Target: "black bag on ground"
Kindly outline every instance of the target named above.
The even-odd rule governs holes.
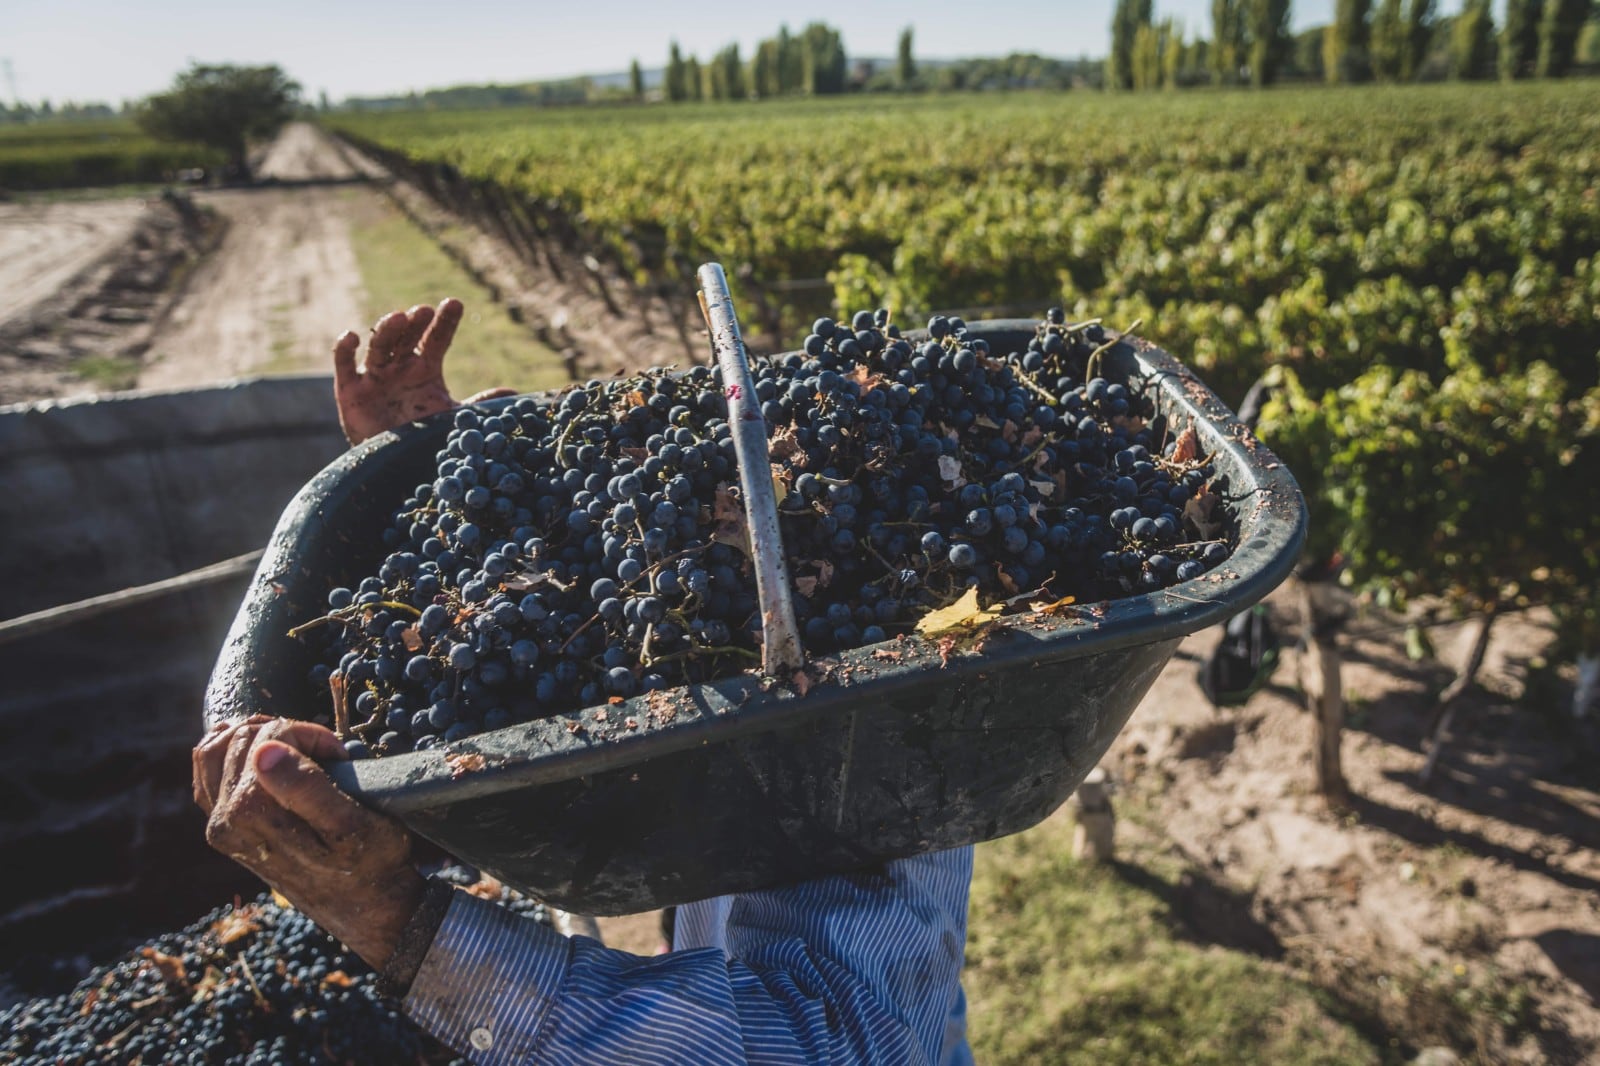
[[[1269,681],[1278,661],[1279,643],[1265,606],[1259,604],[1234,616],[1224,624],[1224,635],[1214,651],[1200,666],[1199,683],[1207,698],[1216,706],[1241,705]]]

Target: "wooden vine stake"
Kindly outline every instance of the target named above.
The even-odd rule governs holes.
[[[1071,852],[1074,859],[1090,862],[1111,862],[1114,857],[1114,836],[1115,816],[1111,801],[1112,782],[1104,770],[1097,766],[1090,771],[1073,795],[1076,819]]]
[[[1312,717],[1314,782],[1315,792],[1331,805],[1343,805],[1348,792],[1342,769],[1341,746],[1345,715],[1341,678],[1342,658],[1337,639],[1344,615],[1332,601],[1337,592],[1334,582],[1301,580],[1303,624],[1306,635],[1300,682]]]
[[[737,456],[741,491],[755,572],[763,633],[762,666],[765,675],[788,679],[804,665],[804,655],[796,623],[779,526],[767,432],[723,268],[715,262],[699,267],[700,303],[707,322],[728,410],[728,419]]]

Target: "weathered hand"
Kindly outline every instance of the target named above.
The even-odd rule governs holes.
[[[441,366],[463,315],[463,303],[452,298],[442,301],[437,310],[425,304],[386,315],[373,327],[363,365],[357,366],[360,337],[352,330],[339,337],[333,350],[335,398],[341,424],[350,443],[357,444],[376,434],[457,406],[445,384]]]
[[[377,969],[391,958],[400,936],[422,898],[425,883],[411,862],[411,836],[397,821],[364,807],[338,789],[313,759],[332,760],[348,757],[337,737],[323,726],[260,716],[214,728],[193,750],[194,795],[207,817],[207,843],[253,871],[297,907]]]

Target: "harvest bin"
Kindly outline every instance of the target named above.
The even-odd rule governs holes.
[[[398,818],[454,855],[555,906],[582,913],[619,914],[870,867],[885,860],[977,842],[1026,829],[1060,806],[1099,760],[1185,635],[1221,621],[1264,596],[1289,573],[1305,533],[1304,503],[1291,476],[1194,375],[1166,353],[1138,340],[1124,340],[1104,355],[1104,376],[1116,381],[1142,375],[1155,382],[1157,410],[1174,432],[1192,423],[1233,499],[1235,550],[1230,560],[1199,578],[1165,590],[1063,612],[1010,618],[975,651],[955,650],[943,659],[935,642],[913,637],[844,653],[813,664],[808,693],[747,674],[509,727],[429,751],[333,765],[330,771],[340,787]],[[303,489],[283,514],[217,663],[206,698],[207,719],[263,713],[302,717],[322,713],[325,700],[305,680],[319,648],[285,636],[290,628],[324,613],[327,590],[375,572],[383,556],[380,535],[394,507],[426,474],[451,425],[447,415],[369,441],[333,462]],[[1035,333],[1032,321],[1004,320],[970,326],[998,352],[1020,351]]]

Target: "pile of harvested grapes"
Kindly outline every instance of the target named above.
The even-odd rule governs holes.
[[[97,970],[66,995],[25,1002],[0,1013],[0,1062],[47,1066],[293,1066],[308,1063],[336,1063],[340,1066],[465,1063],[402,1016],[398,1004],[380,996],[372,970],[301,913],[264,895],[251,902],[222,907],[178,933],[161,936],[109,966]],[[548,922],[543,906],[457,867],[439,874],[536,921]]]
[[[761,620],[722,382],[717,371],[698,366],[681,375],[660,371],[573,388],[553,398],[523,397],[498,408],[460,409],[432,474],[400,505],[384,537],[389,553],[375,575],[329,594],[329,614],[295,630],[298,635],[333,634],[310,683],[333,692],[355,757],[432,748],[479,732],[745,669],[759,662]],[[805,648],[811,656],[877,643],[914,630],[920,618],[974,590],[982,605],[1085,602],[1154,590],[1197,577],[1229,556],[1224,517],[1192,432],[1173,438],[1154,416],[1149,383],[1110,383],[1097,373],[1108,339],[1097,322],[1069,325],[1052,309],[1024,351],[995,352],[957,319],[933,318],[921,343],[902,337],[885,311],[857,313],[848,326],[819,318],[800,352],[755,362],[752,375],[766,425],[786,560]]]

